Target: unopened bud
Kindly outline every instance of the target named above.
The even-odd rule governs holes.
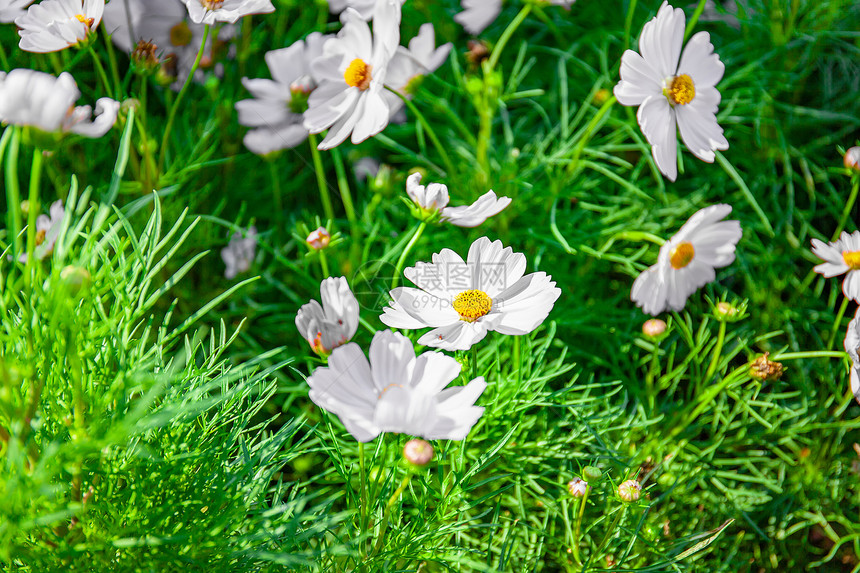
[[[664,334],[667,328],[666,322],[660,319],[650,319],[643,324],[642,329],[644,336],[651,338],[656,338]]]
[[[83,289],[89,286],[91,282],[91,274],[84,268],[72,265],[68,265],[60,271],[60,278],[72,294],[77,294]]]
[[[155,71],[159,64],[159,59],[157,55],[158,46],[150,41],[140,40],[137,44],[131,54],[131,61],[133,65],[133,69],[138,73],[144,75],[149,75]]]
[[[595,481],[599,480],[602,476],[602,472],[599,468],[590,465],[583,468],[582,473],[583,477],[589,481]]]
[[[485,59],[489,57],[490,53],[488,45],[482,41],[471,40],[467,43],[468,51],[466,54],[466,59],[473,65],[478,65]]]
[[[641,486],[639,482],[633,479],[622,482],[618,487],[618,494],[621,499],[627,502],[633,502],[638,500],[641,495]]]
[[[784,367],[781,363],[769,360],[769,354],[768,352],[758,357],[756,359],[750,367],[749,374],[752,378],[762,381],[772,382],[780,379],[784,372]]]
[[[319,227],[307,236],[306,242],[313,250],[321,250],[327,248],[331,240],[331,236],[327,230],[323,227]]]
[[[589,487],[587,482],[579,478],[575,478],[568,483],[568,490],[571,496],[578,498],[585,496],[587,492]]]
[[[735,316],[737,313],[737,309],[727,302],[719,302],[715,308],[715,313],[719,316],[729,318]]]
[[[860,172],[860,146],[855,146],[850,148],[845,152],[844,159],[844,164],[846,168],[855,170]]]
[[[420,439],[412,439],[405,444],[403,452],[404,457],[410,464],[421,467],[426,466],[432,460],[434,453],[433,447],[427,441]]]
[[[594,103],[598,105],[601,105],[608,101],[612,93],[607,89],[603,88],[597,91],[593,97]]]

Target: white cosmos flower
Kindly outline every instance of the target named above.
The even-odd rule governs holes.
[[[716,114],[721,97],[715,86],[723,76],[724,66],[713,49],[708,32],[699,32],[690,39],[681,55],[681,50],[685,27],[685,16],[682,8],[674,9],[664,1],[656,17],[644,25],[639,41],[641,55],[631,50],[626,50],[622,57],[620,73],[621,80],[614,88],[615,96],[622,105],[639,107],[637,118],[641,128],[652,148],[652,154],[659,169],[671,182],[677,178],[677,147],[676,124],[682,139],[690,151],[702,161],[714,162],[714,150],[728,150],[728,143],[716,119]]]
[[[332,14],[339,14],[348,8],[353,8],[366,22],[373,18],[376,2],[376,0],[329,0],[329,9]],[[406,0],[400,0],[401,6]]]
[[[844,348],[849,355],[852,361],[850,372],[850,387],[855,398],[860,404],[860,308],[858,308],[853,319],[850,322],[844,340]]]
[[[464,10],[454,16],[454,20],[461,25],[469,33],[475,35],[479,34],[496,19],[501,11],[502,0],[461,0],[461,5]]]
[[[26,13],[26,8],[35,0],[0,0],[0,23],[12,23],[17,17],[22,16]]]
[[[218,22],[226,22],[233,24],[246,15],[269,13],[274,12],[275,8],[269,0],[182,0],[185,4],[191,19],[194,23],[212,25]]]
[[[426,216],[431,216],[441,212],[440,220],[461,227],[475,227],[480,225],[488,218],[497,214],[503,210],[511,203],[511,199],[507,197],[497,197],[494,191],[490,190],[475,201],[472,205],[455,207],[448,207],[449,197],[447,186],[437,183],[431,183],[426,186],[420,185],[421,173],[414,173],[407,178],[407,194]]]
[[[860,230],[849,234],[843,231],[838,240],[828,243],[812,238],[812,252],[826,262],[815,266],[815,271],[829,278],[847,273],[842,285],[842,289],[845,296],[860,303]]]
[[[546,273],[540,272],[524,275],[527,260],[522,253],[514,253],[510,247],[503,248],[501,241],[492,242],[485,236],[471,244],[466,262],[449,248],[433,255],[431,263],[420,262],[404,271],[404,275],[419,288],[399,287],[391,291],[392,300],[380,318],[383,323],[393,328],[415,329],[429,327],[434,328],[418,340],[419,344],[450,350],[464,350],[483,339],[490,330],[509,335],[521,335],[531,332],[545,320],[561,292]]]
[[[45,0],[30,6],[26,14],[15,19],[21,38],[19,46],[24,51],[41,53],[59,51],[75,45],[87,39],[100,23],[105,7],[105,0]]]
[[[225,278],[232,279],[239,273],[247,272],[250,268],[255,258],[255,254],[257,243],[257,229],[252,225],[243,235],[243,231],[236,231],[232,236],[228,246],[221,250],[221,256],[226,266],[225,273]]]
[[[675,311],[683,310],[689,296],[702,286],[715,280],[715,269],[724,267],[734,262],[736,245],[742,236],[741,224],[736,220],[722,221],[732,210],[731,205],[719,204],[701,209],[692,216],[671,239],[661,247],[656,264],[641,273],[634,282],[630,298],[648,314],[656,315],[668,308]]]
[[[308,342],[314,352],[321,356],[326,356],[336,348],[346,343],[355,335],[359,322],[359,305],[347,282],[344,277],[330,277],[321,281],[320,290],[322,305],[313,299],[301,307],[298,312],[295,321],[296,326],[300,333]]]
[[[297,41],[289,47],[268,52],[265,57],[273,80],[242,78],[242,83],[255,98],[237,102],[238,121],[242,125],[254,128],[245,135],[244,142],[247,148],[255,153],[263,155],[282,149],[295,147],[308,138],[308,131],[303,124],[303,114],[306,109],[309,95],[317,86],[310,72],[310,62],[322,54],[322,46],[327,38],[315,31],[303,41]]]
[[[329,149],[340,144],[350,136],[353,143],[358,143],[382,131],[389,122],[389,107],[383,95],[387,66],[399,44],[400,0],[377,0],[372,37],[368,24],[352,9],[345,10],[342,17],[344,25],[338,35],[325,43],[323,56],[312,63],[313,76],[321,83],[309,98],[304,124],[311,134],[329,130],[318,149]]]
[[[437,70],[446,60],[453,44],[449,42],[436,48],[435,33],[432,23],[426,23],[421,26],[417,35],[409,41],[408,48],[399,45],[397,50],[389,65],[386,77],[386,85],[400,92],[404,97],[411,98],[414,94],[425,76]],[[383,94],[388,103],[391,117],[398,112],[404,104],[401,98],[387,90]]]
[[[65,214],[62,200],[57,200],[50,206],[49,215],[38,215],[36,222],[36,244],[34,252],[35,258],[41,260],[52,254],[55,244],[60,232]],[[28,258],[27,253],[24,253],[19,256],[19,262],[26,263]]]
[[[93,138],[101,137],[114,125],[120,104],[109,98],[102,98],[97,101],[95,119],[91,121],[92,109],[89,105],[75,107],[74,104],[81,95],[74,80],[70,74],[64,71],[58,78],[46,73],[21,68],[13,70],[7,74],[0,72],[0,122],[33,127],[46,132],[70,132]]]
[[[487,386],[483,377],[474,378],[465,386],[445,387],[458,377],[462,366],[453,358],[437,352],[426,352],[416,358],[412,342],[403,335],[389,331],[376,332],[370,347],[369,361],[356,343],[350,343],[335,349],[329,359],[327,368],[317,368],[308,380],[311,400],[322,408],[336,415],[355,439],[361,442],[373,440],[382,432],[403,433],[430,440],[435,439],[463,440],[485,409],[474,404]]]

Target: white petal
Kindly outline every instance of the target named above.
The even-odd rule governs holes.
[[[494,306],[501,316],[494,329],[503,334],[519,335],[529,333],[542,324],[552,309],[561,292],[549,276],[542,272],[528,274],[499,295],[494,301]]]
[[[714,48],[710,41],[709,33],[702,31],[692,36],[685,47],[678,68],[677,75],[686,74],[692,78],[697,92],[703,88],[715,86],[723,76],[725,68],[718,55],[713,52]]]
[[[677,141],[674,112],[671,108],[667,99],[661,94],[646,98],[638,110],[637,119],[641,128],[652,148],[652,154],[659,169],[671,182],[677,178]]]
[[[626,50],[622,56],[620,72],[621,81],[614,87],[614,93],[621,105],[633,106],[642,104],[651,95],[662,95],[662,83],[663,79],[643,57],[631,50]]]

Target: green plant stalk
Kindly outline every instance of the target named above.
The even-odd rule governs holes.
[[[649,408],[652,413],[653,413],[655,407],[657,390],[655,387],[655,381],[658,377],[659,371],[659,347],[656,342],[654,342],[651,354],[651,359],[648,371],[646,374],[646,389]]]
[[[478,377],[478,362],[477,343],[474,343],[471,348],[472,378],[474,379]]]
[[[613,95],[604,103],[583,131],[580,141],[574,149],[573,154],[567,168],[568,173],[573,173],[578,165],[582,153],[596,130],[599,123],[617,101],[617,97]]]
[[[630,3],[625,20],[625,29],[623,47],[625,51],[629,46],[630,40],[630,34],[632,26],[632,22],[635,11],[637,4],[637,0],[631,0]]]
[[[25,284],[28,293],[31,293],[32,277],[36,263],[35,259],[36,237],[37,232],[36,227],[37,214],[40,209],[39,193],[42,170],[42,166],[43,154],[41,149],[35,147],[31,168],[29,185],[28,206],[27,243],[27,257],[25,275]]]
[[[581,530],[581,526],[583,519],[587,499],[591,490],[591,486],[587,486],[585,495],[580,498],[580,505],[576,521],[574,526],[573,541],[571,548],[575,560],[577,565],[581,566],[581,561],[579,548]]]
[[[400,276],[407,256],[423,233],[427,224],[425,221],[421,221],[414,232],[411,239],[402,252],[396,264],[394,276],[392,279],[392,289],[396,288],[399,283]]]
[[[284,230],[283,213],[284,210],[282,196],[280,181],[278,176],[277,167],[274,160],[267,160],[272,187],[273,198],[275,211],[276,236],[280,238]]]
[[[615,516],[598,548],[594,553],[595,558],[599,558],[602,554],[602,552],[614,533],[616,528],[627,510],[627,505],[625,504],[617,511]],[[585,568],[583,568],[584,573]]]
[[[116,56],[112,41],[104,27],[101,28],[103,32],[102,36],[106,49],[111,76],[115,89],[114,96],[118,101],[121,97],[122,81],[120,78]]]
[[[651,242],[661,247],[666,242],[663,238],[647,232],[635,231],[626,231],[624,232],[619,232],[613,236],[613,240],[642,241],[646,241]]]
[[[323,278],[327,278],[330,277],[329,267],[328,266],[327,257],[324,252],[324,250],[319,250],[319,258],[322,274],[323,272]]]
[[[520,386],[522,381],[522,370],[521,347],[521,336],[513,336],[513,366],[517,374],[516,375],[517,386]]]
[[[178,109],[183,99],[193,80],[195,74],[203,55],[210,32],[211,26],[207,23],[204,27],[204,32],[200,47],[194,62],[184,83],[171,107],[163,136],[159,152],[158,173],[162,173],[164,167],[169,139]]]
[[[485,76],[494,69],[498,62],[505,47],[517,29],[527,17],[532,8],[532,4],[525,4],[518,14],[511,22],[502,34],[494,47],[487,64]]]
[[[411,469],[401,482],[401,483],[389,499],[384,510],[383,518],[375,545],[372,554],[373,555],[377,554],[381,549],[384,541],[390,514],[390,508],[394,505],[408,485],[413,475]]]
[[[716,371],[719,360],[720,359],[725,337],[726,329],[726,321],[721,321],[719,326],[717,342],[714,351],[713,356],[705,377],[705,382],[707,383]]]
[[[699,19],[705,8],[706,0],[700,0],[693,14],[687,24],[684,35],[684,43],[688,40]]]
[[[832,327],[827,346],[827,350],[831,350],[836,339],[837,333],[840,329],[841,322],[847,309],[847,307],[851,299],[844,297]]]
[[[447,176],[452,177],[455,172],[453,164],[445,148],[441,143],[434,130],[424,116],[418,109],[413,102],[398,91],[393,89],[388,86],[384,88],[395,94],[403,101],[406,106],[415,116],[427,134],[445,164],[447,171]]]
[[[364,442],[359,442],[358,448],[360,476],[360,501],[359,514],[360,518],[359,529],[359,535],[363,534],[367,523],[367,491],[365,467],[365,459]],[[360,551],[362,558],[366,553],[366,543],[364,539],[360,545]]]
[[[838,226],[831,239],[831,242],[836,241],[843,230],[853,207],[856,201],[858,193],[860,189],[860,177],[853,177],[853,183],[849,198],[844,208],[840,218]]]
[[[4,71],[10,71],[9,63],[7,57],[5,49],[0,42],[0,64],[2,64]]]
[[[321,200],[323,205],[323,209],[326,219],[334,221],[334,213],[322,163],[321,155],[317,147],[318,142],[315,134],[309,134],[309,142]]]
[[[92,44],[89,45],[88,50],[92,56],[97,72],[107,94],[113,94],[112,85],[101,62],[99,57]]]
[[[10,126],[4,134],[4,138],[10,133],[10,138],[7,153],[5,157],[5,180],[7,199],[7,225],[11,232],[12,256],[16,260],[22,251],[21,236],[21,224],[20,191],[18,173],[18,159],[20,132],[18,127]]]
[[[771,224],[767,216],[759,205],[749,188],[735,168],[731,164],[720,151],[715,151],[715,159],[729,176],[738,186],[742,193],[750,204],[767,230],[768,234],[772,237],[775,235]]]
[[[335,147],[331,151],[336,173],[341,199],[349,222],[352,241],[350,248],[350,261],[359,261],[361,250],[362,231],[357,217],[352,199],[343,159],[339,149]]]

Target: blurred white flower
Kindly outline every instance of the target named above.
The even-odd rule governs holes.
[[[855,170],[860,172],[860,146],[855,146],[850,148],[845,152],[843,160],[846,168]]]
[[[22,16],[26,13],[26,8],[35,0],[0,0],[0,23],[12,23],[17,17]]]
[[[677,176],[677,144],[676,125],[686,146],[698,158],[707,162],[714,162],[715,150],[728,150],[728,143],[716,119],[716,114],[721,97],[715,86],[723,76],[724,66],[713,50],[708,32],[699,32],[693,36],[681,55],[685,24],[685,16],[682,8],[674,9],[664,1],[656,17],[644,25],[639,41],[641,55],[631,50],[625,51],[622,57],[620,73],[621,79],[614,89],[615,96],[622,105],[639,106],[637,118],[642,131],[651,145],[653,158],[661,172],[673,182]]]
[[[479,34],[496,19],[501,11],[502,0],[461,0],[461,5],[464,10],[454,16],[454,20],[461,25],[469,33],[475,35]]]
[[[845,350],[849,355],[855,364],[860,363],[860,307],[858,307],[854,317],[849,323],[843,343]]]
[[[65,72],[58,77],[45,73],[23,68],[13,70],[7,74],[0,72],[0,122],[33,127],[46,132],[69,132],[93,138],[101,137],[114,126],[120,104],[109,98],[100,98],[96,104],[96,117],[91,122],[92,108],[88,105],[75,107],[74,104],[81,95],[73,78],[69,73]]]
[[[36,235],[34,255],[36,259],[41,260],[52,254],[57,239],[60,232],[65,214],[62,200],[57,200],[50,206],[49,215],[39,215],[36,220]],[[19,262],[26,263],[28,259],[27,253],[23,253],[18,258]]]
[[[344,277],[330,277],[323,280],[320,285],[320,290],[322,305],[313,299],[301,307],[296,316],[295,323],[299,332],[308,342],[314,352],[321,356],[326,356],[336,348],[346,343],[355,335],[359,322],[359,305],[347,282]]]
[[[100,23],[105,7],[105,0],[45,0],[29,7],[26,14],[15,19],[21,38],[18,46],[25,51],[41,53],[59,51],[85,41]]]
[[[421,26],[417,35],[409,41],[408,47],[398,46],[394,56],[390,61],[385,82],[387,86],[400,92],[404,97],[411,98],[417,90],[425,76],[435,71],[445,62],[452,47],[450,42],[436,48],[435,32],[432,24],[426,23]],[[398,112],[403,105],[401,98],[387,90],[382,93],[388,102],[391,117]]]
[[[407,194],[426,216],[432,216],[436,213],[441,213],[440,220],[461,227],[475,227],[480,225],[488,218],[497,214],[503,210],[511,203],[511,199],[507,197],[497,197],[494,191],[490,190],[475,201],[472,205],[455,207],[448,207],[449,196],[447,187],[443,184],[431,183],[426,186],[420,185],[421,173],[414,173],[407,178]]]
[[[318,368],[308,380],[311,400],[322,408],[336,415],[355,439],[361,442],[373,440],[382,432],[402,433],[429,439],[463,440],[485,409],[474,405],[486,387],[483,376],[473,379],[465,386],[445,387],[459,376],[461,366],[455,359],[438,352],[426,352],[416,358],[412,342],[403,335],[389,331],[376,332],[370,347],[369,361],[356,343],[350,343],[336,349],[329,358],[327,368]]]
[[[221,256],[226,266],[225,273],[225,278],[232,279],[238,274],[249,270],[255,258],[257,242],[257,231],[255,226],[251,226],[245,232],[239,231],[234,232],[229,243],[225,248],[221,250]]]
[[[233,24],[246,15],[269,13],[274,12],[275,8],[269,0],[183,0],[193,23],[213,25],[217,22],[225,22]]]
[[[345,9],[350,8],[358,12],[362,19],[368,21],[373,18],[376,0],[329,0],[329,9],[332,14],[338,14],[344,11]],[[406,0],[400,0],[401,6]]]
[[[507,335],[521,335],[531,332],[545,320],[561,292],[546,273],[540,272],[524,275],[527,260],[522,253],[513,253],[511,247],[503,248],[501,241],[492,242],[486,237],[481,237],[471,245],[466,262],[449,248],[433,255],[431,263],[420,262],[404,271],[404,276],[420,288],[400,287],[391,290],[392,300],[380,318],[383,323],[393,328],[415,329],[429,327],[434,328],[418,340],[419,344],[450,350],[466,350],[484,338],[490,329]]]
[[[248,99],[237,102],[235,106],[238,113],[238,121],[242,125],[254,128],[245,135],[244,142],[247,148],[255,153],[263,155],[282,149],[295,147],[307,139],[308,131],[303,124],[303,115],[307,107],[308,98],[317,85],[310,72],[310,62],[322,54],[322,46],[327,38],[315,31],[303,41],[297,41],[289,47],[268,52],[265,57],[273,80],[242,78],[242,83],[255,99]]]
[[[372,37],[368,24],[352,9],[345,10],[342,17],[344,25],[338,35],[325,43],[323,56],[312,63],[313,74],[321,84],[309,97],[309,108],[305,113],[304,125],[313,134],[329,129],[327,135],[318,147],[324,150],[337,146],[351,136],[352,143],[358,143],[382,131],[389,122],[389,107],[383,95],[387,67],[399,43],[400,0],[377,0]]]
[[[828,278],[847,273],[842,285],[842,289],[845,296],[860,303],[860,230],[849,234],[843,231],[838,240],[828,243],[812,238],[812,252],[825,262],[816,266],[814,270]]]
[[[676,311],[683,309],[689,296],[702,286],[715,280],[715,269],[724,267],[734,262],[736,245],[742,236],[741,224],[735,220],[721,221],[731,213],[732,207],[725,204],[718,204],[701,209],[692,216],[671,239],[661,247],[656,264],[641,273],[634,282],[630,298],[647,313],[656,316],[667,308]]]

